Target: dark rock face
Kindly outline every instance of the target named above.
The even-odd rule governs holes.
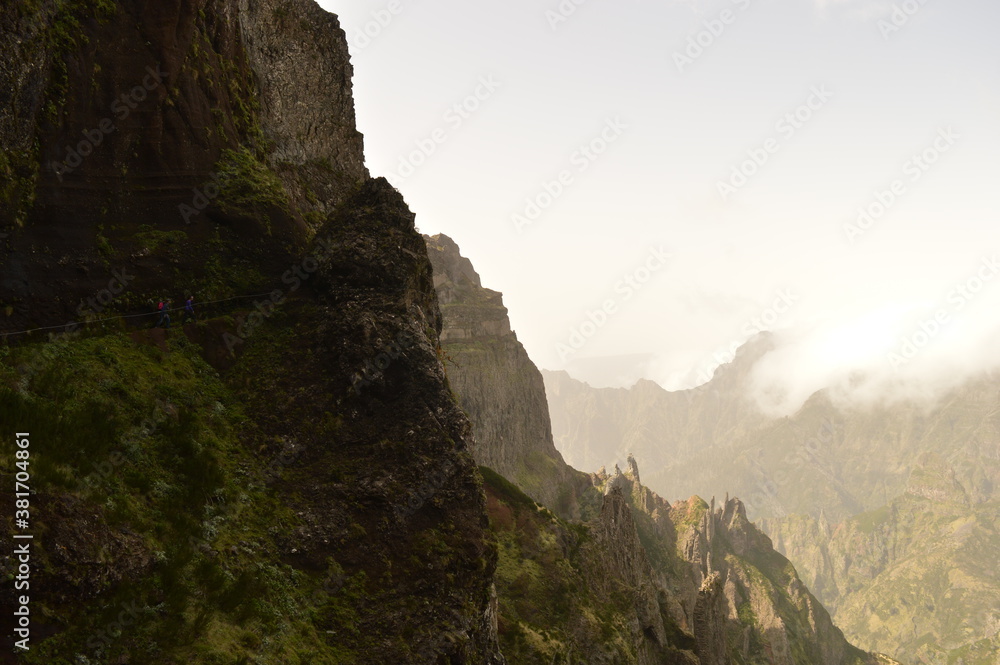
[[[15,328],[28,323],[61,324],[75,319],[78,302],[105,287],[112,269],[126,269],[136,275],[129,287],[130,299],[119,298],[118,307],[139,307],[183,281],[185,289],[202,288],[220,276],[210,273],[212,252],[204,251],[208,242],[226,247],[226,262],[261,272],[278,271],[291,260],[290,247],[300,242],[331,208],[365,177],[362,136],[355,129],[347,44],[336,18],[309,1],[178,0],[106,3],[96,12],[86,3],[22,2],[6,3],[0,11],[0,48],[20,56],[0,64],[1,99],[0,140],[5,148],[0,207],[0,281],[3,303],[14,310],[5,322]],[[255,172],[275,174],[283,184],[268,201],[247,175]],[[148,233],[170,234],[171,252],[158,251]]]
[[[108,286],[109,271],[119,270],[129,284],[103,312],[107,314],[142,311],[152,297],[194,292],[201,297],[281,292],[280,303],[207,322],[189,335],[248,411],[238,441],[252,458],[241,472],[266,478],[277,507],[296,516],[292,525],[273,524],[268,532],[291,528],[278,552],[264,545],[255,553],[260,562],[310,581],[330,574],[356,583],[348,606],[338,584],[309,596],[315,608],[306,662],[504,664],[497,645],[496,597],[492,585],[497,553],[490,539],[480,478],[469,451],[470,424],[449,393],[438,350],[441,319],[425,245],[401,196],[385,181],[367,177],[361,135],[355,130],[348,49],[337,19],[310,0],[184,0],[57,3],[23,0],[0,7],[0,47],[19,56],[0,63],[0,330],[78,321],[80,301]],[[36,572],[48,587],[66,590],[50,598],[52,612],[72,617],[84,595],[99,603],[122,586],[146,583],[150,558],[138,536],[100,525],[100,513],[57,496],[39,518],[60,526],[57,533],[83,557],[97,544],[121,558],[120,575],[100,566],[82,576],[56,557]],[[171,352],[170,337],[155,331],[129,338]],[[121,663],[148,648],[125,635]],[[210,639],[196,629],[188,637],[192,649]]]
[[[275,0],[268,2],[239,0],[239,15],[242,40],[248,62],[258,81],[261,127],[266,139],[274,144],[268,160],[280,173],[287,188],[294,192],[297,203],[308,208],[310,192],[321,213],[332,209],[358,181],[369,177],[363,158],[363,136],[356,130],[354,107],[351,91],[353,71],[345,37],[336,16],[323,10],[313,0]]]
[[[436,348],[440,319],[424,245],[404,200],[384,179],[368,180],[318,232],[319,242],[332,244],[314,249],[319,265],[314,278],[317,303],[291,304],[285,325],[292,327],[293,344],[249,341],[241,371],[253,373],[253,387],[245,397],[260,422],[263,446],[268,439],[285,441],[293,452],[284,472],[283,499],[304,521],[296,533],[294,561],[305,569],[323,570],[329,557],[335,557],[347,574],[363,573],[373,582],[356,606],[363,635],[358,652],[390,662],[430,663],[441,657],[455,663],[503,663],[496,644],[495,598],[491,595],[496,553],[487,536],[483,495],[469,450],[470,424],[449,394]],[[379,373],[357,382],[357,372],[398,342],[400,350]],[[403,633],[424,636],[409,643],[398,639]]]

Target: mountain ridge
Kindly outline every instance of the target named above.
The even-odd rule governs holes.
[[[637,460],[628,454],[625,472],[618,467],[588,475],[573,469],[556,453],[547,419],[546,398],[539,373],[510,329],[501,294],[483,287],[473,267],[452,239],[442,235],[426,238],[444,318],[442,344],[450,383],[478,435],[472,450],[481,464],[502,466],[504,473],[485,468],[489,513],[501,543],[497,585],[501,644],[507,657],[524,663],[558,662],[579,653],[602,653],[613,662],[726,664],[731,663],[876,663],[879,659],[849,646],[822,606],[799,581],[792,565],[773,549],[771,541],[749,522],[742,502],[728,497],[719,508],[696,497],[671,504],[641,484]],[[597,606],[613,604],[617,615],[628,619],[624,625],[601,620]],[[541,456],[546,484],[539,486],[532,470]],[[532,508],[533,501],[555,496],[558,503]],[[590,637],[595,630],[607,636],[601,647]],[[530,607],[519,600],[526,596],[534,600]],[[547,579],[557,580],[546,595]],[[562,604],[550,595],[567,595]],[[596,617],[589,623],[573,617]],[[538,425],[525,431],[526,421]],[[574,610],[567,616],[565,604]]]
[[[582,452],[595,465],[602,454],[607,464],[631,450],[645,467],[644,480],[655,489],[681,495],[697,485],[746,496],[749,511],[775,539],[776,548],[795,562],[802,576],[854,643],[912,662],[969,662],[991,665],[1000,654],[993,625],[1000,596],[990,565],[990,546],[996,534],[996,491],[1000,484],[1000,392],[995,375],[987,375],[950,392],[935,404],[894,402],[863,407],[838,404],[826,390],[812,395],[798,412],[784,418],[740,417],[747,403],[748,372],[734,365],[697,389],[672,394],[653,388],[632,391],[592,389],[564,374],[544,373],[556,444],[570,462]],[[954,535],[947,526],[953,522],[973,539],[967,542]],[[696,422],[694,437],[674,425]],[[749,426],[743,431],[726,426],[735,419]],[[949,608],[941,618],[925,607]],[[743,378],[743,390],[732,390]],[[563,426],[576,420],[576,430]],[[967,604],[955,599],[965,593]]]

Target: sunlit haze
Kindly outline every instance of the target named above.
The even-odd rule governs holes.
[[[992,33],[1000,21],[1000,6],[993,0],[736,0],[613,2],[608,0],[478,3],[449,0],[322,0],[321,5],[339,15],[351,46],[358,122],[372,175],[384,175],[406,196],[422,233],[444,233],[454,238],[490,288],[503,292],[515,332],[539,367],[566,370],[594,385],[628,385],[643,376],[671,389],[702,384],[734,348],[762,329],[778,331],[779,348],[757,367],[758,396],[769,409],[790,411],[817,389],[850,381],[861,398],[890,391],[933,392],[1000,363],[1000,122],[1000,43]]]

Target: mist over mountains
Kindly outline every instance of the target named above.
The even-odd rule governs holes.
[[[789,513],[819,514],[821,509],[833,518],[876,507],[901,494],[912,467],[921,453],[932,452],[944,456],[958,471],[961,478],[979,498],[992,495],[997,485],[998,427],[997,398],[1000,382],[993,374],[938,395],[922,392],[916,400],[906,401],[900,396],[863,405],[833,389],[816,392],[792,415],[776,416],[762,412],[753,396],[759,366],[775,352],[778,337],[763,333],[739,350],[732,363],[719,366],[710,382],[686,391],[667,391],[650,381],[641,381],[631,388],[593,388],[561,372],[543,372],[557,446],[569,462],[587,470],[622,461],[629,452],[655,470],[644,475],[657,491],[682,496],[704,486],[721,495],[728,491],[746,498],[752,516],[771,517]]]
[[[992,665],[1000,653],[1000,586],[996,571],[1000,485],[1000,376],[986,371],[974,379],[958,375],[933,386],[898,382],[899,391],[886,393],[876,384],[855,376],[852,386],[823,389],[809,396],[800,407],[786,415],[764,412],[754,396],[760,385],[761,369],[776,353],[780,363],[789,363],[794,354],[781,355],[779,335],[760,334],[738,350],[731,362],[718,366],[711,380],[695,389],[669,392],[652,381],[640,381],[630,388],[594,388],[561,372],[543,372],[556,445],[568,462],[584,469],[600,468],[633,455],[643,467],[643,478],[657,493],[682,497],[699,490],[741,496],[749,513],[793,562],[851,639],[868,649],[881,649],[908,663],[960,662]]]
[[[643,378],[654,380],[668,390],[683,390],[707,384],[718,367],[732,362],[737,350],[765,331],[773,341],[768,353],[758,358],[747,379],[747,393],[765,413],[775,416],[793,415],[815,392],[823,391],[841,406],[865,406],[909,402],[932,406],[951,390],[1000,368],[1000,289],[996,289],[998,261],[995,253],[972,258],[953,280],[944,279],[939,287],[903,283],[890,295],[881,284],[851,303],[840,305],[829,291],[836,289],[836,281],[818,288],[816,284],[779,289],[760,301],[712,298],[711,294],[697,294],[689,311],[680,308],[664,333],[675,345],[664,344],[643,353],[615,354],[600,338],[564,363],[548,362],[549,367],[562,366],[573,376],[598,387],[628,387]],[[713,328],[704,330],[707,320],[706,308],[726,312],[730,322],[719,320]],[[654,304],[646,301],[638,307],[649,307]]]

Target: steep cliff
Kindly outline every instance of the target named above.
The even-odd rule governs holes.
[[[501,663],[493,581],[496,558],[479,474],[469,452],[470,427],[449,391],[439,353],[440,313],[425,245],[404,200],[384,179],[368,179],[354,122],[346,41],[337,21],[310,0],[167,0],[163,2],[23,0],[0,7],[0,49],[16,56],[0,61],[0,333],[34,324],[58,327],[52,336],[18,334],[0,349],[0,430],[31,432],[31,530],[35,535],[31,577],[31,650],[15,652],[5,627],[4,662],[67,663]],[[199,322],[150,331],[148,315],[83,327],[64,324],[148,312],[150,298],[193,294],[201,300],[240,296],[201,313]],[[0,602],[8,618],[19,600],[6,584]],[[8,550],[2,561],[4,578],[13,574],[15,561]],[[4,520],[13,531],[13,506],[5,499]],[[2,481],[12,484],[11,466],[3,466]]]
[[[512,330],[500,293],[483,287],[479,275],[454,241],[446,235],[425,237],[444,320],[441,337],[450,384],[460,404],[473,422],[475,434],[474,454],[480,464],[491,468],[512,481],[530,496],[563,516],[580,517],[580,495],[590,484],[586,475],[570,469],[554,446],[542,377]]]
[[[11,328],[82,320],[79,304],[105,288],[119,274],[128,275],[128,288],[114,299],[115,309],[132,313],[148,310],[149,300],[178,290],[196,292],[204,298],[259,292],[292,262],[325,213],[367,177],[361,137],[355,128],[346,40],[336,18],[309,0],[169,0],[153,4],[106,0],[18,0],[0,8],[0,49],[13,56],[0,62],[0,142],[3,146],[0,194],[0,305]]]

